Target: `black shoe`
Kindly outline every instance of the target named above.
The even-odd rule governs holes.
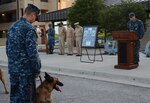
[[[82,56],[78,54],[78,55],[75,56]]]
[[[50,54],[50,52],[46,53],[49,54]]]
[[[53,54],[53,51],[51,51],[50,54]]]
[[[74,54],[67,54],[67,56],[72,56]]]
[[[135,62],[135,64],[139,65],[139,62]]]
[[[53,50],[51,50],[51,54],[53,54]]]
[[[65,55],[61,53],[60,53],[57,55]]]
[[[137,61],[136,65],[139,66],[139,63]]]

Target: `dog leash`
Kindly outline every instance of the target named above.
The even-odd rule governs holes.
[[[40,75],[39,76],[41,84],[42,83],[42,79]]]

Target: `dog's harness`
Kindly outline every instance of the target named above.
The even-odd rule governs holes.
[[[42,85],[42,79],[40,75],[39,76],[40,80],[40,81]]]

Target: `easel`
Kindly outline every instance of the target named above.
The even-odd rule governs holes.
[[[80,62],[87,63],[94,63],[95,61],[100,62],[104,61],[103,60],[103,59],[100,46],[97,40],[97,36],[98,26],[94,25],[92,26],[84,26],[83,31],[82,43],[81,47],[81,51]],[[84,49],[86,50],[86,54],[88,59],[87,61],[83,60],[83,54],[84,56],[83,52],[83,48]],[[92,54],[90,54],[88,50],[90,49],[94,49],[94,53]],[[101,59],[97,60],[96,59],[96,55],[98,55],[100,55]],[[97,53],[97,48],[99,52],[98,54]],[[92,55],[93,59],[91,57]]]
[[[84,61],[82,58],[83,54],[84,55],[82,51],[83,51],[83,49],[82,47],[81,50],[80,62],[87,63],[94,63],[95,61],[99,62],[103,62],[103,58],[101,50],[99,43],[97,43],[98,47],[95,47],[94,50],[94,54],[90,54],[88,51],[88,49],[93,49],[91,48],[84,48],[86,50],[86,54],[88,58],[89,61]],[[100,60],[96,60],[96,55],[100,55],[101,59]],[[98,48],[99,54],[95,54],[98,52],[96,52],[97,50]],[[93,56],[93,59],[91,59],[91,56]]]

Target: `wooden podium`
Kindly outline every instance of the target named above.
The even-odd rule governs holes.
[[[133,69],[138,67],[138,64],[135,64],[134,55],[135,57],[134,43],[138,38],[135,32],[123,31],[116,31],[112,32],[113,39],[116,40],[117,40],[118,44],[118,65],[113,66],[118,69],[124,69],[128,70]]]

